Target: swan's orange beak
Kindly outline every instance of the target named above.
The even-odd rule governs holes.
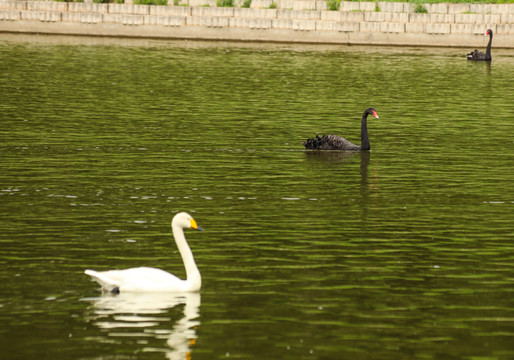
[[[193,219],[190,220],[191,226],[191,228],[196,230],[203,231],[204,231],[204,229],[198,226],[195,220]]]
[[[373,111],[372,113],[374,117],[378,119],[379,117],[376,111]]]

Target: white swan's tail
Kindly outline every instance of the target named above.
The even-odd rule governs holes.
[[[103,273],[88,269],[83,272],[87,275],[91,276],[102,288],[102,290],[108,292],[119,293],[119,284],[103,274]]]

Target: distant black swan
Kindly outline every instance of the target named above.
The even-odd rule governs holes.
[[[370,150],[370,145],[367,127],[367,117],[370,113],[376,118],[380,118],[374,108],[367,108],[362,116],[361,127],[361,145],[358,146],[343,138],[335,135],[324,135],[320,137],[316,134],[316,138],[308,139],[303,143],[305,149],[312,150],[342,150],[351,151]]]
[[[467,60],[478,61],[490,61],[492,60],[491,53],[491,47],[493,35],[493,31],[490,29],[488,29],[485,35],[485,36],[489,35],[490,36],[488,44],[486,49],[486,53],[485,54],[476,50],[468,54],[467,55]]]

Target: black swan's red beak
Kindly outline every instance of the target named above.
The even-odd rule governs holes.
[[[378,119],[379,117],[376,111],[372,111],[372,115],[376,118]]]

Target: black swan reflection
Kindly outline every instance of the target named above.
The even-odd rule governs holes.
[[[317,134],[315,138],[307,139],[303,144],[306,150],[332,150],[355,151],[368,150],[370,149],[370,145],[367,127],[367,118],[369,114],[373,115],[376,118],[380,118],[374,108],[369,108],[364,111],[361,122],[361,145],[356,145],[341,137],[336,135],[324,135],[320,138]]]
[[[491,53],[491,47],[493,35],[493,31],[490,29],[488,29],[485,35],[485,36],[489,35],[490,36],[488,44],[486,49],[486,53],[481,52],[476,49],[467,55],[467,60],[476,61],[490,61],[492,60]]]

